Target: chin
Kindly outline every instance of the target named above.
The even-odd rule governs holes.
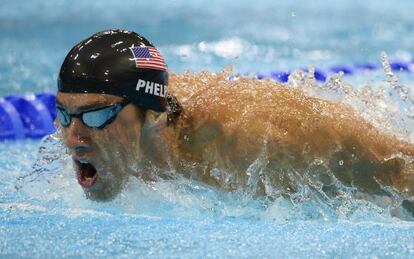
[[[108,202],[113,200],[117,195],[104,193],[92,192],[88,190],[84,190],[84,192],[87,198],[93,201],[102,202]]]
[[[94,185],[88,188],[83,187],[84,192],[87,198],[94,201],[103,202],[107,202],[112,200],[115,199],[122,190],[122,185],[116,186],[112,184],[108,185],[106,185],[99,181],[97,181]]]
[[[77,180],[81,187],[82,187],[86,197],[91,200],[96,201],[110,201],[117,197],[117,196],[122,190],[125,184],[127,178],[125,175],[118,172],[112,169],[111,171],[117,174],[109,173],[107,169],[100,167],[97,169],[96,163],[86,159],[80,159],[74,158],[74,162],[76,173]]]
[[[106,191],[95,191],[88,189],[84,189],[84,192],[87,198],[94,201],[103,202],[107,202],[111,201],[116,198],[119,193],[120,192]]]

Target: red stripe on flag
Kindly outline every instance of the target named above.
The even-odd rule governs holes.
[[[164,60],[162,56],[156,48],[152,47],[147,47],[150,53],[151,57],[152,58],[135,58],[137,68],[147,68],[165,71],[167,70],[167,67]]]
[[[163,62],[158,61],[142,60],[136,60],[137,63],[141,63],[144,64],[148,63],[149,64],[153,63],[155,64],[164,65],[165,67],[165,63]]]
[[[168,68],[164,65],[166,64],[161,64],[146,62],[141,62],[137,61],[136,63],[137,67],[142,68],[154,68],[159,70],[166,71],[167,69]]]

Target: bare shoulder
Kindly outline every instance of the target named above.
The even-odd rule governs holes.
[[[284,148],[290,155],[303,157],[328,156],[339,148],[357,151],[371,159],[380,160],[398,151],[413,155],[413,145],[399,140],[392,136],[382,133],[362,118],[358,112],[344,104],[336,103],[308,96],[300,89],[293,89],[273,81],[242,78],[235,81],[228,80],[226,76],[208,73],[200,74],[178,75],[172,78],[172,91],[182,103],[185,112],[187,126],[197,143],[205,143],[218,140],[229,148],[229,143],[236,143],[232,148],[237,152],[258,152],[261,147],[262,143],[267,143],[267,148],[276,149]]]

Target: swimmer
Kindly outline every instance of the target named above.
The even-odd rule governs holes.
[[[64,143],[72,155],[77,178],[87,197],[93,200],[110,200],[120,193],[131,176],[147,181],[155,181],[160,178],[170,178],[174,173],[231,191],[247,188],[256,174],[257,186],[254,195],[272,195],[271,189],[290,190],[296,188],[286,175],[286,171],[301,174],[319,174],[323,171],[330,172],[345,185],[356,187],[368,193],[381,192],[381,184],[390,186],[401,193],[414,194],[414,183],[413,170],[414,145],[378,131],[351,108],[341,104],[311,97],[299,90],[274,82],[244,78],[234,81],[228,80],[225,75],[208,73],[173,75],[168,75],[166,63],[158,50],[148,40],[136,33],[122,30],[107,30],[95,34],[79,43],[70,50],[61,67],[58,80],[57,113]]]

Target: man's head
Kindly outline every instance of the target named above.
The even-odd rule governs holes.
[[[78,181],[91,199],[100,200],[112,199],[120,191],[131,173],[139,173],[140,163],[144,158],[140,143],[142,130],[146,120],[146,111],[165,112],[167,105],[167,93],[168,77],[167,68],[163,58],[155,47],[143,37],[133,32],[118,30],[107,30],[93,35],[73,47],[64,60],[59,74],[57,99],[58,115],[62,130],[65,144],[69,149],[72,155],[77,174]]]

